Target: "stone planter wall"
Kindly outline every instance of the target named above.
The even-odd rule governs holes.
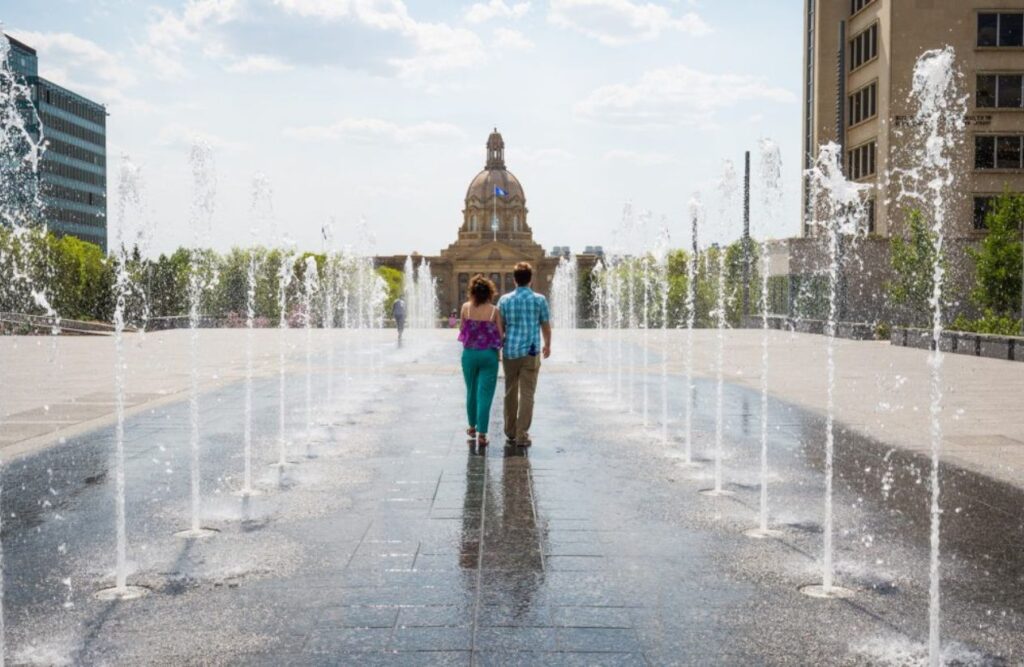
[[[940,349],[945,352],[1012,361],[1024,361],[1024,337],[1001,336],[954,331],[944,331],[939,339]],[[933,348],[932,334],[929,330],[909,328],[893,328],[890,341],[894,345],[929,350]]]
[[[821,335],[825,334],[827,322],[819,319],[798,319],[780,315],[768,315],[768,325],[770,329],[791,331]],[[849,322],[838,322],[836,330],[836,337],[855,340],[875,340],[875,327],[872,323]],[[743,319],[743,328],[761,328],[763,324],[763,318],[759,316],[751,316]]]

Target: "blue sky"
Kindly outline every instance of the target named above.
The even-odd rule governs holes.
[[[214,146],[219,193],[211,243],[219,249],[250,242],[250,183],[258,170],[272,183],[277,224],[303,247],[319,247],[321,225],[333,216],[339,243],[351,242],[361,216],[373,227],[377,252],[433,254],[455,239],[467,184],[484,163],[484,142],[494,125],[504,134],[508,167],[523,182],[535,236],[544,246],[609,244],[626,202],[666,220],[677,244],[685,243],[687,199],[699,189],[710,199],[725,158],[740,162],[745,149],[756,153],[759,138],[772,137],[781,147],[788,192],[786,214],[766,232],[775,237],[798,233],[801,37],[801,0],[530,0],[430,1],[406,0],[7,0],[0,11],[5,30],[40,50],[41,74],[109,105],[110,192],[114,195],[120,154],[142,164],[155,251],[190,242],[188,145],[198,136]],[[712,220],[707,238],[736,237],[736,224]],[[277,232],[259,230],[268,241]]]

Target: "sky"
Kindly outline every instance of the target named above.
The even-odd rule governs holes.
[[[355,244],[361,219],[371,231],[379,254],[436,253],[456,239],[467,185],[484,166],[486,137],[495,126],[504,135],[507,167],[523,184],[535,239],[545,246],[614,246],[626,203],[667,227],[675,246],[689,243],[688,201],[697,192],[710,204],[727,158],[741,170],[744,150],[752,151],[756,182],[760,140],[771,137],[782,149],[786,212],[767,222],[754,203],[751,223],[757,236],[783,237],[798,234],[802,2],[794,0],[480,0],[5,0],[0,9],[3,30],[39,50],[40,74],[108,106],[108,180],[110,225],[115,226],[117,181],[124,155],[140,166],[153,253],[191,243],[190,209],[193,187],[188,155],[196,139],[212,146],[216,177],[215,209],[207,243],[220,250],[253,242],[272,244],[284,233],[303,249],[320,249],[322,225],[332,220],[337,245]],[[273,225],[252,214],[252,184],[260,173],[273,189]],[[740,234],[738,214],[709,217],[704,240],[727,240]]]

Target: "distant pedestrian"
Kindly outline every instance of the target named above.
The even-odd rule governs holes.
[[[470,298],[462,307],[459,340],[463,343],[462,368],[466,386],[466,406],[468,422],[467,436],[481,447],[489,445],[488,434],[490,414],[498,376],[500,350],[504,333],[501,313],[492,303],[496,290],[494,284],[481,274],[472,277],[469,288]]]
[[[454,328],[457,326],[459,321],[458,316],[458,312],[453,308],[448,319],[448,324],[449,328]]]
[[[406,307],[403,299],[400,297],[395,300],[392,306],[392,316],[395,322],[398,334],[398,342],[401,343],[405,326],[406,316]]]
[[[542,359],[549,358],[551,350],[551,332],[549,308],[546,298],[532,291],[531,286],[534,271],[529,263],[521,262],[515,266],[514,275],[516,290],[501,297],[498,305],[505,331],[503,364],[505,375],[505,391],[504,408],[506,444],[528,447],[532,444],[529,433],[533,415],[535,393]]]

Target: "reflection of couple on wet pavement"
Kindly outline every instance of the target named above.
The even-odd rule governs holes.
[[[532,608],[536,592],[544,581],[542,555],[546,541],[546,532],[539,523],[535,508],[530,462],[522,450],[506,449],[502,463],[500,485],[496,483],[490,469],[488,456],[468,456],[459,561],[460,565],[473,579],[468,585],[484,587],[479,593],[490,603],[502,606],[515,618],[527,614]],[[477,574],[485,574],[485,578],[477,579]]]
[[[535,395],[542,357],[549,358],[551,346],[550,314],[546,298],[530,289],[534,272],[528,263],[522,262],[515,266],[513,275],[517,286],[514,291],[501,297],[497,306],[492,304],[497,286],[483,275],[474,276],[470,284],[469,299],[462,307],[459,340],[463,343],[462,366],[466,386],[467,434],[480,448],[489,445],[488,433],[491,408],[497,382],[499,358],[505,373],[504,419],[507,446],[530,447],[532,443],[529,432],[532,421]]]

